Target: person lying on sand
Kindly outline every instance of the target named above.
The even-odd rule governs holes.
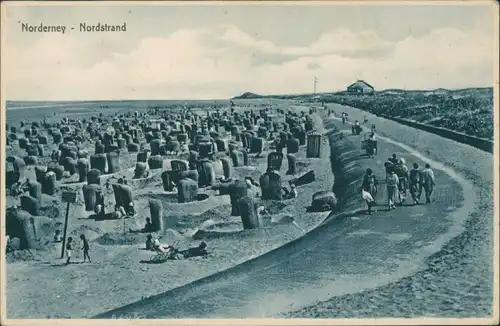
[[[67,241],[66,248],[65,247],[67,259],[66,264],[67,265],[71,264],[70,263],[72,252],[72,246],[73,248],[72,241],[72,237],[69,237]]]
[[[186,250],[179,251],[180,254],[184,256],[184,258],[187,258],[199,256],[204,256],[208,254],[207,250],[206,249],[207,245],[205,242],[201,242],[201,243],[199,246],[186,249]]]
[[[156,238],[155,240],[154,238],[153,244],[154,250],[160,252],[164,253],[169,251],[171,248],[170,246],[165,244],[161,244],[159,240]]]
[[[99,192],[97,196],[96,205],[94,208],[95,215],[102,216],[105,214],[104,209],[104,194],[101,192]]]

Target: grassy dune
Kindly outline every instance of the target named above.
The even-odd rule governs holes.
[[[493,139],[493,88],[470,88],[469,89],[453,90],[440,89],[432,91],[421,91],[387,90],[377,92],[372,95],[351,95],[343,92],[326,94],[320,94],[323,101],[327,103],[336,103],[355,107],[375,114],[408,119],[427,124],[448,129],[483,138]],[[302,100],[310,99],[312,95],[293,95],[275,96],[279,98]]]

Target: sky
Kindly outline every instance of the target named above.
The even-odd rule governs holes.
[[[493,19],[494,1],[469,5],[400,5],[323,3],[292,5],[275,4],[259,5],[228,4],[152,5],[74,5],[70,6],[4,5],[2,58],[5,98],[12,101],[47,100],[190,99],[224,99],[247,92],[263,94],[313,93],[314,77],[318,79],[317,92],[331,92],[341,90],[358,79],[365,80],[378,90],[391,88],[418,89],[483,87],[493,87],[494,34]],[[21,23],[67,26],[67,33],[27,33],[21,31]],[[122,25],[126,22],[127,32],[79,32],[80,23]]]

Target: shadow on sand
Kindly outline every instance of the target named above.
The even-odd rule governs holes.
[[[85,262],[71,262],[68,264],[65,263],[67,262],[62,262],[64,263],[55,264],[51,264],[48,266],[55,267],[63,267],[71,265],[77,265],[84,264],[88,264],[87,262],[83,263]]]

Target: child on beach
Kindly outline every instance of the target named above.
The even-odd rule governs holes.
[[[390,210],[395,209],[395,205],[396,199],[398,195],[398,189],[399,179],[394,170],[393,170],[387,175],[386,180],[387,193],[388,201],[388,209]]]
[[[82,248],[84,255],[84,259],[83,261],[85,264],[87,257],[90,264],[91,262],[91,260],[89,254],[89,245],[87,240],[84,234],[80,235],[80,239],[82,240]]]
[[[147,238],[146,241],[146,250],[153,251],[155,251],[155,248],[153,239],[151,234],[148,234],[146,238]]]
[[[69,237],[67,241],[66,248],[66,254],[67,258],[66,265],[69,265],[70,263],[72,251],[72,237]]]
[[[365,174],[363,178],[361,190],[362,190],[362,198],[366,201],[368,208],[367,212],[370,214],[372,213],[372,208],[376,203],[374,199],[375,196],[377,192],[377,186],[378,182],[377,179],[370,168],[367,168]]]
[[[55,230],[54,241],[55,242],[57,243],[62,242],[62,237],[60,233],[60,230]]]
[[[155,238],[153,241],[153,247],[154,247],[156,251],[161,252],[167,252],[172,248],[169,245],[163,244],[160,243],[159,239]]]
[[[363,189],[361,189],[362,191],[362,196],[365,201],[367,205],[367,213],[370,214],[372,213],[372,206],[375,205],[375,202],[371,194]]]

